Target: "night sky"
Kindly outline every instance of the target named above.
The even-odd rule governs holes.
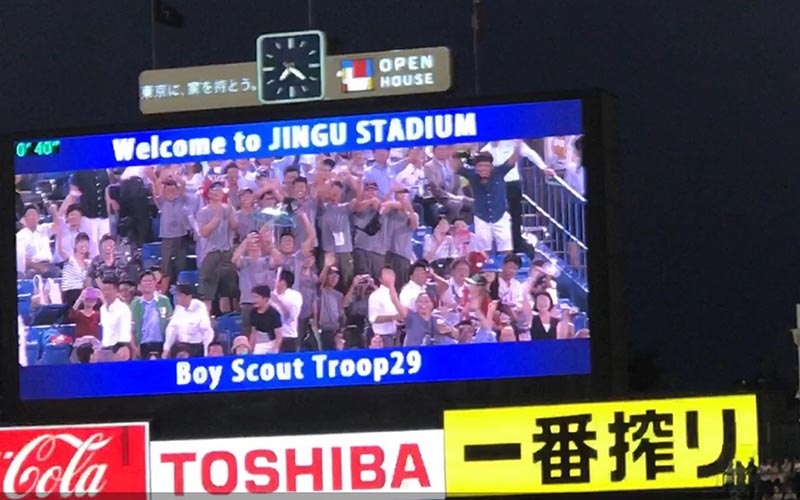
[[[143,69],[254,60],[257,34],[311,28],[324,30],[338,53],[443,45],[451,48],[456,61],[457,95],[475,95],[476,83],[481,95],[598,87],[618,95],[625,193],[626,277],[630,345],[629,356],[638,367],[650,357],[661,374],[643,381],[636,371],[634,385],[655,392],[725,391],[775,368],[789,381],[797,363],[788,329],[794,325],[800,263],[797,257],[796,210],[800,189],[794,170],[800,103],[800,11],[796,0],[705,0],[701,2],[638,0],[483,0],[477,65],[473,59],[472,0],[311,0],[281,0],[169,0],[184,16],[182,29],[150,24],[151,1],[65,0],[6,0],[0,8],[0,132],[143,121],[137,106],[137,77]]]

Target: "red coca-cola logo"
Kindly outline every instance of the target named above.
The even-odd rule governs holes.
[[[96,498],[102,493],[120,493],[133,494],[132,498],[144,497],[147,487],[147,433],[146,426],[135,428],[124,426],[71,427],[69,428],[32,428],[0,429],[0,467],[4,497],[11,499],[36,498]]]

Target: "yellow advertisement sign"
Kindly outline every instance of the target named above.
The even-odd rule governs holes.
[[[714,487],[721,485],[724,470],[733,461],[758,460],[756,399],[754,395],[670,399],[446,411],[444,417],[447,495],[592,492]]]

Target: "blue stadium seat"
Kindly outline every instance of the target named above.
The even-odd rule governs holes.
[[[17,292],[18,296],[26,296],[30,297],[34,292],[34,284],[33,280],[27,279],[17,280]]]
[[[216,332],[216,336],[223,344],[225,352],[230,352],[230,348],[233,338],[234,338],[242,333],[242,318],[240,313],[230,313],[216,318],[217,322]]]
[[[142,265],[146,269],[160,265],[161,253],[161,242],[147,243],[143,244],[141,252]]]
[[[195,255],[187,255],[186,262],[187,268],[185,269],[190,270],[197,270],[197,256]]]
[[[199,285],[200,275],[199,271],[195,270],[187,270],[181,271],[178,275],[178,283],[190,283],[195,285]]]
[[[529,270],[531,267],[531,260],[529,256],[527,254],[523,253],[517,253],[517,256],[521,258],[522,263],[521,270]]]
[[[572,321],[576,332],[584,328],[588,328],[588,317],[584,312],[576,314]]]
[[[28,340],[26,343],[26,347],[27,365],[32,366],[38,364],[41,353],[41,345],[38,340]]]
[[[51,325],[42,325],[38,326],[32,326],[28,328],[28,332],[27,339],[30,342],[34,341],[38,342],[40,346],[44,345],[45,341],[45,337],[49,337],[58,334],[58,330]]]
[[[424,250],[424,246],[422,242],[412,241],[412,248],[413,252],[417,259],[422,259],[423,257]]]
[[[482,271],[487,272],[499,272],[502,268],[503,259],[503,255],[495,253],[489,253],[487,260],[483,264]]]
[[[158,241],[160,233],[160,214],[152,219],[152,236],[153,234],[154,241]]]
[[[32,300],[29,296],[26,298],[18,298],[18,314],[22,317],[24,324],[28,325],[30,321],[30,315]]]
[[[39,362],[40,365],[46,365],[69,364],[69,356],[71,352],[71,344],[63,343],[65,344],[46,344],[43,349],[41,358]]]
[[[432,234],[432,228],[431,228],[427,226],[419,226],[417,230],[414,232],[413,237],[416,240],[420,241],[424,241],[425,236],[431,234]]]

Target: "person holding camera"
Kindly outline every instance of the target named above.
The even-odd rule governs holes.
[[[381,213],[382,203],[379,198],[379,187],[375,181],[366,181],[364,186],[361,197],[356,205],[353,217],[354,227],[353,257],[355,274],[360,275],[369,275],[377,280],[386,261],[387,244],[385,228],[386,224],[386,215]]]

